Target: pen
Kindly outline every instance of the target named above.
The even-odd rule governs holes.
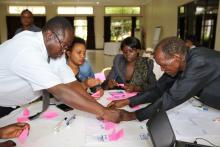
[[[75,118],[76,115],[74,113],[74,115],[70,117],[70,118],[66,120],[66,126],[69,126],[76,117]]]
[[[55,132],[59,132],[61,127],[62,127],[63,122],[67,120],[67,117],[64,118],[64,119],[57,123],[56,127],[54,128]]]
[[[114,70],[115,76],[114,74],[114,79],[116,82],[116,80],[118,76],[118,75]]]

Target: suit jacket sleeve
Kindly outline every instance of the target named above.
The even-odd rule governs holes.
[[[186,68],[184,72],[178,76],[172,87],[170,89],[163,93],[163,95],[155,102],[147,107],[139,110],[135,112],[137,117],[140,121],[149,118],[157,109],[160,105],[166,110],[170,109],[184,102],[193,96],[198,95],[201,90],[207,85],[215,79],[218,74],[216,74],[216,72],[215,67],[214,67],[208,62],[201,57],[197,56],[193,56],[193,58],[186,64]]]
[[[130,102],[130,106],[133,107],[140,104],[148,103],[152,103],[162,96],[162,95],[166,90],[172,86],[176,78],[177,77],[172,77],[167,74],[163,74],[163,76],[159,79],[154,87],[150,88],[144,92],[139,94],[135,96],[130,98],[129,100]]]

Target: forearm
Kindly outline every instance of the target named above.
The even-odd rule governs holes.
[[[141,93],[137,94],[137,95],[130,98],[129,99],[129,104],[132,108],[133,107],[140,104],[151,103],[158,99],[161,95],[157,92],[155,91],[157,90],[148,90],[148,91]]]
[[[77,109],[88,112],[95,114],[98,116],[102,116],[104,113],[104,107],[95,101],[91,99],[86,98],[75,89],[80,88],[78,87],[73,90],[73,89],[66,85],[62,84],[55,86],[47,90],[51,93],[56,96],[59,100],[68,105]],[[71,85],[71,87],[77,86],[75,85]]]
[[[161,107],[162,101],[161,97],[160,99],[159,99],[154,103],[146,107],[139,110],[135,111],[135,114],[136,118],[140,121],[144,121],[142,120],[148,119],[155,113],[157,109]]]
[[[84,90],[87,90],[88,86],[87,86],[85,81],[81,82],[79,82]]]
[[[81,82],[76,81],[66,84],[67,85],[75,91],[79,93],[84,97],[89,99],[93,100],[95,99],[91,97],[81,84]]]
[[[3,130],[4,129],[0,128],[0,139],[4,138],[3,135]]]

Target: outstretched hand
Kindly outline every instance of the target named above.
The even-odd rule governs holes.
[[[109,108],[114,109],[123,107],[129,104],[129,100],[128,99],[125,99],[121,100],[117,100],[113,101],[106,106]]]
[[[30,128],[30,125],[26,123],[16,123],[14,124],[13,124],[0,128],[0,138],[3,139],[15,138],[19,136],[26,127]]]
[[[93,78],[87,78],[89,79],[85,80],[85,85],[90,88],[95,86],[101,84],[101,80]]]
[[[108,81],[108,88],[111,89],[119,85],[118,84],[115,80],[114,80],[112,79]]]

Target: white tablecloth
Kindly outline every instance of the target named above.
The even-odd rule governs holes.
[[[142,126],[143,131],[147,134],[147,130],[145,124],[146,122],[139,123],[137,120],[128,122],[123,122],[118,125],[119,128],[123,128],[125,133],[124,140],[123,138],[113,142],[98,142],[96,143],[87,141],[88,136],[87,127],[85,127],[97,121],[95,115],[80,111],[74,109],[73,111],[65,112],[57,108],[53,104],[48,109],[59,113],[58,117],[48,120],[41,118],[28,122],[31,126],[28,138],[24,144],[19,143],[17,139],[11,139],[17,143],[17,147],[72,147],[110,147],[114,146],[123,147],[141,147],[145,146],[152,147],[152,144],[150,138],[143,140],[140,139],[136,128]],[[5,117],[0,120],[0,126],[4,126],[8,124],[15,123],[17,117],[21,116],[24,108],[19,108],[11,113],[11,114]],[[57,123],[64,119],[64,117],[69,117],[74,114],[76,114],[76,118],[70,126],[66,127],[59,132],[55,133],[54,129]],[[38,102],[26,107],[31,111],[31,115],[39,112],[42,108],[42,102]],[[106,91],[104,96],[98,101],[104,105],[106,105],[110,102],[105,99],[110,96]],[[0,140],[3,141],[5,140]]]
[[[73,111],[65,112],[57,108],[52,104],[49,109],[50,110],[55,111],[59,114],[56,118],[48,120],[41,118],[28,122],[31,127],[28,138],[24,144],[20,144],[17,139],[12,139],[17,143],[17,147],[59,147],[63,146],[68,147],[110,147],[114,146],[123,147],[152,147],[151,140],[149,136],[145,140],[141,140],[138,134],[141,126],[142,131],[148,133],[145,125],[146,121],[144,122],[138,122],[137,120],[128,122],[122,122],[117,126],[124,129],[125,133],[125,137],[120,140],[113,142],[92,142],[92,143],[88,141],[88,134],[89,126],[97,122],[97,121],[94,115],[74,109]],[[213,122],[213,118],[220,117],[220,111],[211,108],[206,106],[207,110],[203,110],[203,107],[195,107],[200,103],[196,100],[190,100],[175,108],[168,111],[168,115],[174,130],[177,139],[185,141],[193,141],[197,137],[201,137],[209,140],[217,145],[220,145],[220,123]],[[17,122],[16,121],[16,118],[22,115],[23,108],[19,108],[7,116],[0,119],[0,127]],[[74,114],[76,114],[76,118],[70,126],[63,129],[57,133],[54,132],[54,129],[57,123],[64,119],[64,117],[69,117]],[[42,102],[37,102],[26,107],[30,110],[31,115],[35,114],[41,110],[42,106]],[[98,101],[105,106],[111,101],[106,100],[110,96],[108,91],[105,91],[104,96]],[[200,140],[199,143],[209,145],[205,142]],[[129,112],[133,109],[126,107]]]
[[[120,42],[105,42],[104,45],[104,54],[107,55],[115,55],[119,54],[120,50]]]

